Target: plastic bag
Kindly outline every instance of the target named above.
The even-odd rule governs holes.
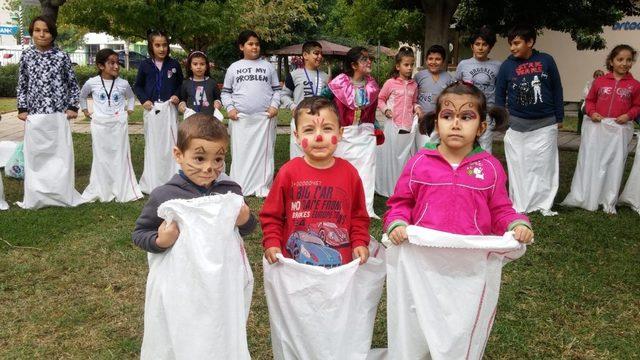
[[[229,129],[231,136],[231,151],[232,157],[230,177],[242,187],[243,195],[247,196],[254,195],[258,197],[267,197],[273,181],[274,171],[274,159],[276,132],[276,119],[268,117],[267,113],[257,113],[251,115],[239,114],[239,119],[235,121],[229,121]]]
[[[509,193],[515,210],[520,213],[539,211],[546,216],[558,215],[551,210],[559,185],[559,158],[557,142],[558,129],[555,124],[529,132],[518,132],[511,129],[507,130],[504,137],[504,147],[508,170],[509,180]]]
[[[298,263],[294,260],[278,255],[279,262],[271,265],[263,258],[264,284],[270,318],[272,346],[274,359],[337,360],[366,359],[370,350],[375,317],[385,277],[384,248],[372,239],[370,246],[371,256],[365,264],[359,266],[359,259],[332,269]]]
[[[597,210],[599,205],[603,205],[603,210],[608,213],[616,213],[615,207],[622,181],[628,150],[628,146],[633,136],[633,123],[629,122],[623,125],[619,125],[612,118],[606,118],[599,122],[593,122],[588,116],[584,116],[582,124],[581,143],[579,150],[577,163],[573,177],[570,192],[564,200],[561,205],[579,207],[592,211]]]
[[[21,142],[7,141],[0,141],[0,168],[5,167],[5,166],[8,161],[13,155],[17,147]]]
[[[108,202],[114,199],[118,202],[134,201],[143,197],[135,175],[131,161],[128,128],[128,117],[126,112],[118,115],[102,117],[94,115],[91,120],[91,129],[93,157],[89,184],[81,196],[88,201],[99,200],[103,202]]]
[[[391,245],[387,250],[387,309],[388,349],[389,359],[481,359],[492,326],[498,300],[502,265],[523,255],[527,247],[514,240],[511,232],[501,236],[474,236],[456,235],[410,225],[407,229],[409,241],[398,246]]]
[[[144,166],[139,185],[142,192],[148,194],[155,188],[168,182],[173,175],[176,174],[179,168],[173,157],[173,147],[175,146],[177,137],[177,112],[176,108],[170,101],[154,103],[152,110],[150,111],[145,110],[143,115],[145,144],[144,153]]]
[[[180,229],[179,238],[171,248],[162,254],[148,253],[149,269],[146,290],[144,321],[144,334],[141,353],[141,359],[249,359],[246,331],[246,325],[253,289],[253,278],[242,240],[234,224],[244,201],[240,195],[229,193],[186,200],[171,200],[164,203],[158,208],[158,215],[168,222],[175,221]]]
[[[382,196],[388,197],[393,194],[398,179],[403,169],[405,164],[411,155],[414,149],[415,136],[417,131],[415,126],[410,133],[399,133],[398,129],[390,119],[385,122],[384,127],[385,143],[377,147],[376,171],[375,186],[375,192]],[[418,121],[416,116],[413,123]]]
[[[24,179],[24,156],[23,149],[24,143],[20,142],[15,148],[14,152],[11,156],[7,161],[5,165],[5,174],[6,176],[18,179]]]
[[[640,139],[637,143],[634,162],[630,174],[623,191],[619,199],[619,203],[629,205],[633,209],[640,215]]]

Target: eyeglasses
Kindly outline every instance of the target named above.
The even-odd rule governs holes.
[[[358,62],[362,62],[364,63],[368,62],[372,62],[374,61],[374,57],[370,56],[361,56],[358,60]]]

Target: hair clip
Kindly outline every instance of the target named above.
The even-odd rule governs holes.
[[[206,57],[206,54],[203,52],[198,50],[194,50],[196,51],[192,51],[189,55],[188,58],[190,58],[195,55],[198,54],[202,55]]]
[[[460,85],[464,85],[470,87],[474,87],[474,86],[473,82],[471,82],[463,80],[458,80],[457,84],[458,83]]]

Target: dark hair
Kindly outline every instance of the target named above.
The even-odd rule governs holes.
[[[440,94],[437,99],[435,112],[431,112],[423,115],[419,120],[419,131],[421,134],[430,135],[435,128],[438,116],[442,107],[442,101],[445,96],[449,94],[462,95],[469,95],[477,99],[478,105],[478,112],[480,116],[480,122],[486,121],[487,116],[491,117],[495,122],[495,130],[499,131],[505,129],[508,121],[508,113],[503,107],[493,107],[487,111],[486,98],[483,92],[471,83],[459,81],[446,87]]]
[[[187,150],[192,139],[201,139],[209,141],[221,141],[229,143],[229,136],[225,126],[211,115],[202,113],[197,113],[190,116],[179,124],[177,138],[176,147],[183,152]]]
[[[613,48],[609,54],[606,59],[606,64],[605,64],[608,71],[613,71],[613,66],[610,64],[615,57],[621,52],[626,50],[630,52],[632,57],[632,61],[635,62],[637,53],[635,49],[632,47],[628,45],[624,44],[619,44]]]
[[[314,49],[319,48],[321,51],[322,49],[322,45],[317,41],[307,41],[303,44],[302,49],[302,53],[311,53]]]
[[[520,37],[526,42],[533,40],[533,44],[535,44],[537,36],[536,30],[533,27],[521,25],[518,25],[509,30],[507,37],[509,45],[516,37]]]
[[[192,51],[187,58],[186,63],[186,70],[187,78],[189,78],[193,77],[193,72],[191,68],[191,64],[193,59],[197,57],[202,58],[205,60],[206,67],[204,76],[210,76],[210,66],[208,58],[204,52],[200,51]]]
[[[415,58],[414,54],[413,49],[407,46],[402,46],[398,51],[395,56],[395,65],[399,65],[402,61],[403,58],[408,57]],[[399,76],[399,72],[397,68],[394,66],[392,70],[389,75],[389,76],[393,78],[397,78]]]
[[[29,34],[33,37],[33,33],[36,20],[37,21],[41,21],[45,23],[46,24],[49,31],[52,36],[52,42],[55,41],[58,35],[57,27],[55,21],[48,16],[42,15],[38,15],[40,16],[35,17],[31,22],[28,29],[29,30]]]
[[[149,57],[153,59],[155,58],[155,55],[153,51],[153,38],[159,36],[164,37],[169,45],[170,45],[170,39],[168,35],[165,31],[161,30],[160,30],[151,29],[147,31],[147,46]],[[168,46],[167,52],[167,56],[171,55],[170,54],[170,46]]]
[[[96,56],[95,63],[98,68],[99,73],[103,72],[102,71],[99,67],[98,65],[102,65],[105,66],[107,61],[110,56],[114,55],[118,55],[113,49],[107,48],[106,48],[99,50],[96,54]]]
[[[262,41],[261,40],[257,33],[251,30],[243,30],[238,36],[236,43],[238,47],[245,44],[251,37],[253,37],[257,38],[260,43]]]
[[[299,118],[303,114],[314,115],[318,115],[320,110],[324,109],[328,109],[336,114],[336,118],[338,118],[338,125],[340,124],[338,112],[336,107],[334,103],[330,100],[324,97],[318,96],[312,96],[303,99],[298,105],[295,110],[294,115],[294,122],[297,128]]]
[[[592,75],[594,79],[596,78],[604,75],[604,72],[602,70],[598,69],[594,71],[593,75]]]
[[[353,64],[357,64],[360,59],[364,53],[368,54],[368,50],[364,47],[357,46],[359,47],[354,47],[349,50],[345,56],[343,65],[344,67],[344,73],[351,77],[354,75],[354,71],[352,67]]]
[[[468,39],[469,45],[473,45],[478,38],[484,40],[492,49],[496,42],[496,35],[488,26],[483,26],[472,34]]]
[[[435,53],[436,53],[441,55],[444,62],[446,63],[446,51],[444,47],[436,44],[429,47],[425,54],[425,60],[430,54]]]

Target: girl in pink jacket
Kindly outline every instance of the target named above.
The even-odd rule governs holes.
[[[378,108],[386,117],[384,128],[385,143],[377,149],[376,180],[375,189],[378,194],[387,197],[392,194],[396,182],[402,170],[412,151],[417,129],[413,129],[415,115],[422,115],[422,108],[417,104],[418,84],[411,78],[415,62],[415,57],[413,51],[410,47],[401,47],[395,57],[395,67],[391,74],[391,78],[386,81],[378,96]]]
[[[471,84],[458,82],[448,86],[438,97],[435,113],[427,114],[420,119],[420,132],[429,133],[435,129],[440,139],[440,144],[428,144],[409,160],[398,181],[394,193],[387,202],[389,209],[384,218],[384,227],[391,241],[397,245],[407,239],[406,226],[416,225],[455,234],[468,235],[500,235],[513,229],[515,239],[528,244],[534,237],[527,216],[515,212],[506,190],[506,176],[503,168],[497,159],[479,147],[477,140],[487,127],[487,115],[495,119],[497,128],[505,122],[507,115],[503,108],[494,108],[487,114],[485,94]]]

